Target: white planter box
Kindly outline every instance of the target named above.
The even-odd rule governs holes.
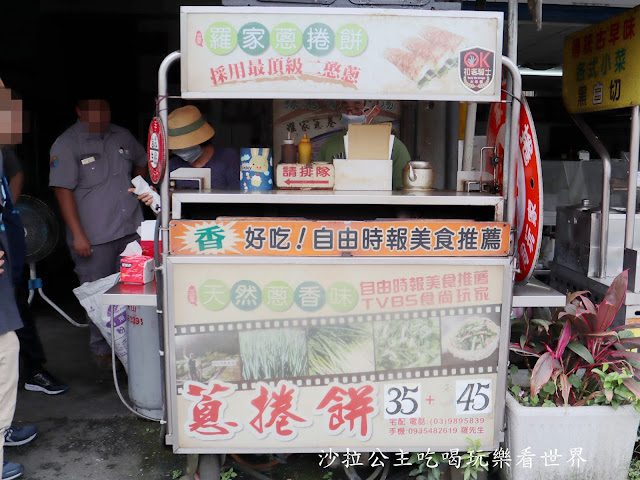
[[[616,410],[608,406],[561,407],[526,407],[521,405],[507,392],[506,397],[506,421],[505,444],[509,450],[511,459],[511,467],[503,470],[504,477],[513,480],[565,480],[569,479],[584,480],[626,480],[636,438],[640,416],[631,405],[623,406]],[[527,468],[523,455],[526,452],[536,456],[529,456],[531,468]],[[575,455],[572,462],[572,449],[581,449],[580,453],[581,461]],[[556,459],[551,457],[557,453]]]

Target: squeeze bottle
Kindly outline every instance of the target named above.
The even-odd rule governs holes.
[[[288,138],[284,140],[284,141],[281,147],[281,163],[290,164],[296,163],[296,148],[294,144],[294,140],[290,138],[290,130],[288,133]]]
[[[298,145],[299,159],[299,164],[309,164],[311,161],[311,154],[312,146],[310,140],[305,133],[303,137],[300,141]]]

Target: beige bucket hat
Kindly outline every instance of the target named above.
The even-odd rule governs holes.
[[[169,142],[168,147],[172,150],[185,148],[201,144],[214,136],[215,132],[213,128],[209,125],[197,107],[191,105],[182,107],[176,109],[168,115],[168,134]]]

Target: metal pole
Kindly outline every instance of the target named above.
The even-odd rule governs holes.
[[[639,151],[640,129],[639,106],[632,106],[632,113],[629,168],[628,195],[626,218],[625,243],[625,248],[629,249],[633,249],[634,239],[636,205],[637,181]]]
[[[571,117],[601,158],[603,163],[602,195],[600,233],[600,245],[599,260],[597,274],[598,278],[604,278],[606,275],[606,254],[608,247],[608,236],[610,193],[611,167],[610,155],[598,137],[586,123],[583,118],[577,115],[571,115]],[[634,192],[634,203],[635,201],[635,190]],[[636,172],[637,170],[637,160],[636,162]],[[629,182],[632,182],[630,177]]]
[[[456,102],[446,102],[446,143],[445,148],[446,156],[445,171],[444,188],[447,190],[456,190],[456,182],[458,157],[459,119],[459,104]]]
[[[466,109],[465,132],[463,151],[463,156],[462,171],[468,171],[472,170],[473,154],[477,108],[477,103],[473,102],[468,104]],[[479,181],[482,182],[482,176]]]
[[[507,211],[507,222],[513,227],[515,224],[515,213],[516,209],[515,194],[515,186],[516,164],[518,157],[518,148],[520,107],[519,102],[522,92],[522,80],[516,64],[506,56],[502,56],[503,67],[507,68],[511,74],[513,86],[512,93],[514,100],[514,104],[511,113],[509,135],[505,137],[505,142],[509,137],[510,141],[508,152],[505,147],[505,154],[509,154],[504,162],[504,166],[508,168],[508,174],[507,181],[504,186],[504,192],[506,193]]]
[[[505,135],[504,153],[510,160],[503,159],[503,193],[507,208],[507,221],[510,225],[513,233],[515,229],[515,189],[515,174],[517,166],[519,139],[518,135],[521,91],[521,77],[517,68],[518,11],[518,0],[509,0],[507,16],[507,34],[506,57],[503,55],[503,67],[506,66],[511,71],[511,77],[507,76],[507,92],[513,92],[512,102],[507,100],[505,111],[506,118],[505,127],[510,134]],[[515,67],[519,83],[517,96],[514,81],[515,75],[511,65],[505,65],[504,59],[508,58]],[[515,249],[515,234],[512,238],[511,252]]]
[[[158,75],[158,110],[166,134],[168,118],[167,81],[167,71],[172,64],[180,58],[180,51],[174,51],[165,57],[159,68]],[[169,176],[167,172],[162,179],[160,191],[162,210],[161,208],[162,229],[168,228],[169,220]],[[164,264],[164,258],[168,251],[168,239],[167,235],[162,235],[162,244],[163,266]]]
[[[167,364],[168,360],[165,350],[169,342],[169,335],[173,333],[165,326],[168,301],[168,284],[167,275],[165,270],[169,244],[168,237],[169,214],[170,210],[168,164],[167,169],[162,180],[160,189],[161,203],[161,210],[160,217],[161,221],[162,265],[162,279],[161,288],[162,302],[160,310],[162,314],[158,327],[163,329],[163,344],[161,348],[163,355],[162,361],[164,377],[163,388],[166,392],[167,386],[171,384],[169,376],[170,368]],[[181,55],[179,51],[174,51],[165,57],[158,70],[158,111],[166,134],[168,126],[167,73],[170,66],[179,59]],[[165,395],[166,419],[166,434],[165,439],[171,438],[173,434],[172,429],[172,420],[171,395]],[[168,135],[164,136],[168,139]]]
[[[517,65],[517,49],[518,27],[518,0],[509,0],[508,3],[507,35],[506,55]]]

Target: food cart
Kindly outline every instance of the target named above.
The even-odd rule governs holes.
[[[170,208],[161,211],[162,253],[157,295],[163,347],[166,441],[176,453],[204,454],[207,475],[218,475],[220,453],[393,452],[465,450],[470,437],[486,450],[498,449],[503,433],[510,314],[512,306],[550,306],[564,303],[564,297],[533,281],[514,288],[516,237],[515,161],[518,157],[520,108],[513,108],[508,121],[501,193],[429,190],[342,190],[174,191]],[[521,98],[521,80],[515,64],[502,54],[503,19],[502,13],[365,9],[181,7],[181,51],[168,54],[159,69],[159,128],[162,133],[167,123],[167,69],[180,58],[182,98],[373,99],[466,102],[499,102],[502,68],[512,77],[512,97]],[[105,295],[105,303],[131,304],[149,297],[148,287],[117,285]],[[424,37],[429,30],[437,31],[442,43],[455,46],[417,55],[412,48],[425,48]],[[193,205],[208,207],[208,218],[187,218]],[[163,206],[169,202],[169,183],[165,174],[160,189]],[[300,206],[315,214],[301,218]],[[322,31],[322,42],[309,41]],[[384,219],[375,214],[378,207],[386,213]],[[166,162],[166,143],[159,159]],[[308,167],[294,164],[292,173]]]

